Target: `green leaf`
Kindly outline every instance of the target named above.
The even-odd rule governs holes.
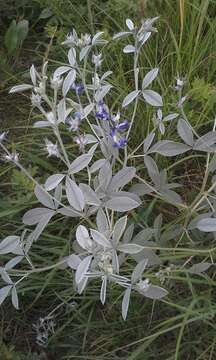
[[[7,49],[9,54],[11,54],[17,47],[18,41],[18,37],[16,21],[14,20],[13,20],[10,25],[5,35],[4,42],[5,40],[5,45]]]
[[[23,21],[19,21],[17,25],[17,36],[18,46],[21,46],[23,42],[26,38],[28,34],[29,28],[29,24],[28,20],[21,20]]]

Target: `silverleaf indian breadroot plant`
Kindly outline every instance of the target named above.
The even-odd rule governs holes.
[[[20,235],[11,235],[0,241],[0,255],[11,254],[15,255],[0,268],[2,280],[5,284],[0,290],[0,304],[11,294],[13,306],[18,309],[17,289],[20,283],[35,272],[43,272],[56,268],[63,272],[65,268],[71,268],[77,293],[82,293],[90,281],[101,281],[100,299],[103,305],[106,300],[107,289],[110,284],[123,287],[122,316],[126,319],[132,290],[153,300],[162,298],[169,293],[163,286],[170,271],[182,271],[189,261],[165,269],[156,250],[170,251],[169,240],[178,238],[178,246],[184,236],[193,244],[199,231],[216,233],[215,200],[216,140],[215,123],[212,131],[200,137],[190,124],[183,109],[188,96],[183,94],[185,82],[178,77],[174,90],[178,98],[175,112],[167,115],[162,113],[163,101],[161,95],[151,89],[152,84],[159,72],[158,68],[151,69],[141,80],[141,70],[139,66],[139,57],[143,47],[153,33],[158,32],[154,25],[158,18],[144,19],[140,27],[136,27],[131,19],[126,20],[127,30],[113,35],[113,42],[128,38],[131,42],[122,49],[126,56],[133,57],[134,89],[124,97],[118,108],[114,109],[109,105],[113,88],[111,79],[112,71],[102,72],[103,64],[103,51],[109,42],[103,38],[104,32],[99,32],[94,35],[84,34],[79,38],[74,29],[62,44],[68,48],[68,62],[55,70],[52,76],[47,75],[47,61],[43,65],[40,74],[32,64],[30,71],[31,84],[24,84],[12,87],[11,93],[31,91],[31,104],[41,113],[41,120],[34,123],[34,128],[51,128],[53,139],[44,138],[44,145],[49,157],[56,158],[61,169],[47,178],[44,184],[40,184],[22,165],[18,153],[9,151],[5,144],[6,132],[0,135],[0,146],[3,152],[2,160],[11,162],[35,184],[34,192],[40,206],[26,212],[23,217],[23,222],[26,228]],[[206,152],[206,169],[201,190],[190,205],[185,204],[180,195],[173,190],[181,185],[167,182],[167,169],[160,170],[156,162],[159,156],[173,157],[188,152]],[[35,266],[31,258],[35,242],[40,239],[45,228],[54,217],[72,217],[76,226],[76,233],[71,252],[52,265],[42,268]],[[134,231],[134,225],[131,221],[131,212],[143,205],[143,196],[158,199],[175,207],[177,212],[187,213],[183,224],[170,225],[167,231],[162,232],[162,215],[156,216],[152,227],[144,227],[140,232]],[[152,129],[139,146],[131,150],[131,135],[136,118],[138,101],[156,108]],[[62,139],[62,128],[71,134],[79,152],[75,160],[71,161],[71,156]],[[174,127],[177,121],[177,132],[181,142],[161,138],[165,135],[168,121]],[[204,261],[185,269],[190,272],[198,274],[208,269],[213,263]],[[212,259],[211,253],[215,249],[203,250],[195,247],[189,250],[195,255]],[[147,180],[142,177],[133,165],[140,159],[144,161]],[[125,265],[126,261],[136,265],[130,275]],[[172,251],[186,252],[187,248],[177,247]],[[213,174],[211,186],[206,190],[210,174]],[[126,116],[128,108],[132,109],[132,116]],[[156,141],[156,133],[160,134],[160,140]]]

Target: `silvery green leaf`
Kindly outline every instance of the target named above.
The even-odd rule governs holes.
[[[156,92],[152,90],[144,90],[142,93],[144,98],[147,103],[153,106],[159,107],[163,106],[163,101],[161,95],[160,95]]]
[[[99,182],[100,186],[102,189],[106,190],[109,184],[112,177],[112,169],[110,164],[107,160],[102,167],[100,169],[98,177]]]
[[[119,258],[116,250],[114,248],[112,251],[112,267],[115,273],[119,274]]]
[[[98,41],[98,40],[104,33],[104,31],[100,32],[97,32],[92,39],[92,45],[100,44],[101,43],[101,40]],[[103,40],[102,41],[104,44],[104,41],[107,42],[106,40]]]
[[[134,193],[139,196],[146,195],[144,194],[149,194],[153,192],[153,188],[152,187],[147,185],[148,184],[135,184],[128,190],[133,193]]]
[[[58,203],[61,202],[62,198],[62,185],[60,184],[59,183],[55,189],[54,194],[54,196],[56,200],[54,200],[55,206],[55,207],[57,210],[60,204]]]
[[[159,187],[160,181],[160,175],[159,170],[156,163],[155,162],[151,157],[146,155],[144,158],[144,162],[147,169],[149,175],[152,180],[157,187]]]
[[[65,98],[67,94],[74,82],[76,78],[76,71],[77,70],[73,69],[71,70],[70,70],[66,77],[65,77],[62,88],[62,93]]]
[[[85,58],[89,51],[91,47],[90,45],[86,46],[85,47],[81,49],[79,56],[79,60],[81,61]]]
[[[138,262],[142,261],[144,258],[147,259],[148,259],[148,265],[149,267],[157,265],[157,266],[162,264],[162,262],[160,258],[156,255],[154,250],[153,249],[145,248],[145,246],[151,246],[152,242],[149,244],[151,242],[146,242],[144,245],[144,249],[140,252],[137,254],[132,255],[132,258]]]
[[[55,206],[53,201],[51,197],[46,191],[41,188],[41,186],[36,185],[34,191],[35,195],[40,203],[44,205],[46,207],[53,209],[55,209]]]
[[[114,72],[112,71],[108,71],[104,73],[101,77],[101,81],[103,81]]]
[[[104,233],[108,230],[109,230],[109,225],[105,212],[104,213],[103,209],[99,209],[97,213],[96,220],[97,227],[99,231],[99,232]]]
[[[30,68],[30,74],[31,80],[34,86],[36,86],[36,73],[34,65],[33,64]]]
[[[100,206],[101,202],[99,198],[95,192],[89,185],[83,184],[81,183],[79,186],[84,196],[85,202],[86,204],[91,205]]]
[[[90,238],[89,233],[86,227],[82,225],[80,225],[77,227],[76,234],[76,239],[78,243],[81,247],[83,249],[88,250],[92,245],[92,240]]]
[[[105,248],[111,248],[111,244],[110,242],[103,234],[96,230],[92,229],[90,229],[90,232],[93,239],[96,243]]]
[[[92,156],[92,158],[97,148],[98,144],[97,142],[96,144],[95,144],[88,150],[88,154]]]
[[[35,128],[39,128],[50,127],[51,126],[50,122],[46,121],[38,121],[34,123],[33,126]]]
[[[149,153],[153,153],[155,152],[165,156],[175,156],[186,152],[190,150],[191,148],[191,147],[185,144],[179,143],[173,141],[167,140],[162,140],[153,145],[154,146],[150,149]]]
[[[118,173],[113,176],[111,181],[109,187],[108,186],[109,191],[113,191],[117,190],[122,187],[123,187],[131,181],[134,177],[136,173],[136,171],[135,167],[123,167]]]
[[[127,223],[127,216],[124,216],[117,220],[114,226],[113,233],[113,237],[112,237],[115,244],[119,244],[118,243],[122,236],[125,230]]]
[[[78,285],[84,278],[88,270],[92,260],[92,255],[85,257],[80,263],[77,268],[75,276],[75,280]]]
[[[70,164],[69,171],[70,174],[74,174],[79,172],[85,168],[87,167],[90,162],[92,158],[92,155],[88,153],[86,153],[79,156]]]
[[[59,209],[58,208],[57,213],[59,213],[65,216],[70,217],[80,217],[83,215],[79,212],[74,210],[74,209],[68,207],[64,207]]]
[[[68,266],[74,270],[76,270],[79,265],[81,262],[81,260],[78,255],[74,254],[70,255],[67,259],[67,262]]]
[[[177,113],[173,113],[171,114],[170,114],[166,116],[163,118],[163,122],[167,122],[175,119],[180,115]]]
[[[197,140],[196,141],[193,148],[195,150],[210,152],[214,151],[215,149],[215,145],[214,147],[212,146],[216,144],[216,132],[214,131],[210,132],[209,132],[201,137]]]
[[[144,153],[144,154],[147,153],[154,139],[155,135],[154,131],[153,133],[152,131],[146,138],[144,141],[143,145]]]
[[[74,48],[70,48],[68,52],[68,60],[71,66],[74,66],[76,63],[76,49]]]
[[[122,107],[124,107],[128,106],[131,102],[135,100],[140,93],[140,90],[135,90],[131,92],[124,98],[122,105]]]
[[[68,177],[66,177],[66,193],[69,203],[74,209],[78,211],[82,211],[84,209],[85,205],[84,196],[81,190],[73,180],[72,180]]]
[[[32,89],[33,87],[32,85],[26,84],[21,84],[23,85],[18,85],[11,88],[9,92],[10,93],[22,92],[28,90]]]
[[[212,232],[216,231],[216,218],[206,218],[199,220],[197,223],[197,227],[200,231],[207,232]]]
[[[143,80],[142,85],[142,90],[146,89],[153,81],[157,76],[159,71],[159,69],[158,68],[155,68],[153,69],[146,74]]]
[[[140,203],[130,198],[131,197],[116,196],[104,203],[105,207],[109,208],[109,209],[121,212],[129,211],[133,209],[138,207],[140,204]]]
[[[151,32],[147,32],[145,33],[141,36],[139,40],[141,43],[141,45],[144,45],[147,40],[148,40],[151,35]]]
[[[33,225],[38,223],[46,216],[52,216],[56,213],[54,212],[56,211],[45,208],[33,208],[35,209],[28,210],[24,215],[22,220],[25,225]]]
[[[128,191],[114,191],[116,192],[109,193],[110,197],[114,198],[117,197],[127,197],[135,201],[141,205],[141,201],[139,197],[135,194]]]
[[[95,161],[90,168],[90,173],[93,173],[97,171],[103,166],[104,166],[104,165],[107,160],[105,159],[100,159],[96,161]]]
[[[134,254],[138,253],[143,250],[143,246],[137,245],[139,244],[135,244],[129,243],[131,244],[119,244],[118,246],[118,250],[122,252],[130,254]]]
[[[48,191],[55,189],[58,185],[63,179],[66,176],[63,174],[55,174],[50,176],[49,176],[46,181],[44,185],[45,189]]]
[[[122,316],[124,320],[126,320],[129,306],[131,291],[131,287],[128,287],[125,292],[123,297],[122,304]]]
[[[197,223],[201,220],[207,218],[211,218],[209,217],[213,214],[209,212],[207,212],[209,213],[201,214],[197,216],[193,219],[192,219],[187,228],[188,230],[192,230],[196,228],[197,228]]]
[[[149,241],[153,236],[155,232],[155,229],[151,228],[146,228],[142,230],[133,238],[133,242],[142,245],[147,241]]]
[[[128,28],[130,31],[134,30],[134,24],[132,20],[128,18],[126,20],[126,24]]]
[[[177,127],[178,133],[181,138],[187,145],[192,146],[193,146],[194,142],[193,132],[188,124],[185,120],[180,118],[178,121]]]
[[[21,262],[24,257],[25,256],[18,255],[20,256],[17,256],[10,260],[5,264],[5,270],[9,270],[13,268],[19,263]]]
[[[133,235],[134,229],[134,224],[130,224],[127,228],[123,236],[123,238],[122,242],[127,244],[128,243],[131,241]]]
[[[54,79],[58,78],[62,75],[72,69],[70,68],[72,67],[66,66],[61,66],[57,68],[54,73],[53,76]]]
[[[2,280],[6,283],[10,285],[14,283],[13,282],[9,275],[8,274],[5,270],[6,269],[2,269],[1,267],[0,272],[0,274],[2,278]]]
[[[102,283],[100,293],[100,299],[102,304],[104,305],[106,300],[107,283],[107,276],[103,276],[102,279]]]
[[[11,252],[18,246],[20,241],[20,237],[18,236],[14,236],[13,235],[6,237],[2,242],[1,240],[0,247],[0,253],[1,255],[10,253]]]
[[[65,98],[61,99],[57,106],[58,122],[58,123],[63,122],[61,123],[65,123],[65,122],[67,115],[67,113],[65,99],[63,99]]]
[[[9,286],[6,286],[0,289],[0,305],[1,305],[8,295],[12,287],[12,285],[7,285]]]
[[[90,134],[86,134],[85,136],[84,134],[84,143],[87,144],[91,144],[98,143],[98,141],[96,137],[94,135]],[[91,151],[91,148],[88,152],[90,155]],[[94,146],[93,149],[95,149]]]
[[[81,119],[83,119],[87,117],[92,111],[94,108],[94,104],[92,103],[88,105],[83,109],[83,110],[81,114]]]
[[[123,52],[126,53],[133,53],[137,50],[136,49],[133,45],[127,45],[123,48]]]
[[[134,269],[131,277],[131,282],[134,284],[139,281],[142,276],[143,273],[148,263],[148,259],[144,259],[138,263]]]
[[[87,276],[83,278],[77,286],[77,290],[78,294],[81,294],[84,290],[86,286],[88,281],[88,277]]]
[[[152,299],[160,299],[164,297],[168,294],[168,291],[163,288],[159,286],[154,285],[150,285],[148,289],[142,292],[141,293],[145,296]]]
[[[169,189],[161,189],[160,191],[162,195],[163,196],[169,201],[172,203],[182,203],[182,199],[181,196],[174,191]]]
[[[201,274],[203,272],[207,271],[210,267],[211,265],[212,267],[212,263],[204,262],[196,264],[195,264],[191,266],[188,270],[189,273],[196,274]]]
[[[103,100],[104,96],[105,97],[112,87],[112,85],[108,84],[109,85],[105,85],[101,87],[101,88],[97,90],[95,94],[95,98],[96,102],[98,102],[102,100]]]
[[[11,298],[13,306],[18,310],[19,309],[19,305],[17,292],[15,286],[13,286],[12,289],[11,294],[12,298]]]
[[[113,36],[113,40],[119,39],[127,36],[133,34],[131,32],[127,31],[123,32],[120,32],[116,34]]]

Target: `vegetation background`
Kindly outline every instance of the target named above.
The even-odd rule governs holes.
[[[108,38],[125,27],[125,18],[130,17],[138,24],[143,17],[160,16],[157,26],[159,31],[146,46],[140,65],[144,69],[160,66],[160,80],[157,85],[164,98],[164,112],[169,111],[175,99],[171,88],[177,75],[185,76],[190,100],[187,105],[188,118],[196,129],[203,129],[211,123],[215,115],[216,99],[215,77],[216,71],[216,0],[0,0],[0,131],[9,130],[10,141],[22,155],[22,160],[34,176],[43,181],[47,172],[53,173],[53,163],[47,161],[41,144],[43,140],[39,134],[32,130],[32,120],[37,116],[31,108],[28,99],[24,96],[7,95],[10,87],[28,78],[31,64],[38,66],[47,58],[51,67],[55,67],[64,60],[65,53],[60,44],[68,32],[74,27],[80,33],[103,30]],[[17,313],[10,305],[10,299],[0,310],[0,360],[55,360],[59,359],[114,360],[122,359],[133,360],[212,360],[216,359],[216,332],[215,317],[216,311],[215,270],[213,269],[210,278],[207,274],[192,279],[187,272],[169,279],[172,290],[167,299],[156,303],[134,296],[126,323],[122,320],[119,307],[119,300],[122,294],[113,289],[109,296],[109,305],[102,306],[94,288],[81,296],[74,296],[75,305],[70,302],[73,295],[70,271],[61,273],[54,270],[44,276],[35,274],[21,289],[19,293],[21,308]],[[22,214],[36,202],[32,193],[33,185],[18,171],[9,164],[0,164],[0,238],[4,237],[12,232],[20,230]],[[73,223],[64,224],[56,222],[52,224],[34,248],[34,259],[43,267],[64,253],[68,238],[73,238]],[[134,84],[129,84],[126,75],[131,67],[128,57],[122,54],[122,45],[117,43],[107,50],[105,61],[106,66],[115,71],[115,84],[125,95]],[[188,190],[184,196],[189,199],[202,182],[203,172],[203,163],[201,157],[186,164],[182,163],[174,171]],[[55,332],[50,335],[47,348],[43,348],[36,343],[36,333],[33,325],[41,318],[45,318],[61,301],[66,304],[54,313]],[[143,139],[149,128],[153,110],[140,107],[134,131],[134,146]],[[145,209],[134,218],[135,223],[150,223],[160,211],[168,218],[173,210],[158,203],[150,202]],[[164,264],[168,266],[178,257],[174,252],[163,257]],[[74,148],[68,136],[68,147]],[[192,255],[189,251],[186,255],[189,260]]]

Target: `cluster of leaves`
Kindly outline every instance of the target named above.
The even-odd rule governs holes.
[[[17,255],[4,264],[0,271],[5,286],[0,289],[0,304],[11,292],[13,305],[18,309],[17,285],[35,272],[41,272],[56,268],[64,270],[68,266],[73,272],[75,285],[78,293],[82,293],[90,280],[101,279],[100,299],[103,305],[106,300],[107,288],[110,283],[118,285],[124,289],[122,304],[122,316],[126,320],[129,304],[131,291],[135,291],[148,298],[159,299],[167,295],[168,291],[159,285],[164,283],[163,271],[160,258],[155,251],[175,236],[196,236],[197,231],[216,232],[215,203],[215,176],[209,190],[205,189],[209,174],[215,171],[216,134],[214,125],[213,130],[200,137],[191,126],[184,111],[184,104],[187,100],[187,95],[183,95],[184,81],[178,78],[174,90],[178,97],[175,112],[164,116],[162,112],[163,100],[161,95],[150,89],[159,72],[158,68],[151,69],[140,82],[139,53],[152,34],[158,32],[154,25],[157,18],[145,19],[138,28],[131,19],[126,20],[127,30],[114,35],[112,42],[130,37],[131,42],[122,49],[125,54],[134,58],[134,77],[135,89],[124,97],[118,109],[110,110],[108,98],[113,89],[112,82],[107,80],[113,75],[111,71],[102,72],[103,56],[103,49],[108,43],[101,31],[92,36],[84,33],[79,37],[75,30],[67,36],[63,44],[68,47],[68,63],[57,68],[51,77],[47,73],[47,62],[43,64],[40,74],[32,64],[30,71],[31,84],[14,85],[10,93],[31,91],[31,104],[40,112],[42,119],[34,123],[34,127],[38,129],[48,128],[52,130],[55,140],[45,139],[45,148],[49,157],[53,157],[63,164],[65,170],[51,174],[42,185],[23,167],[16,152],[9,152],[4,144],[5,134],[0,135],[0,145],[4,153],[3,160],[11,162],[35,184],[34,192],[40,206],[26,212],[23,217],[23,222],[26,227],[21,236],[13,235],[6,237],[0,244],[0,255],[10,254]],[[201,191],[191,205],[185,204],[178,192],[172,190],[179,187],[179,183],[169,183],[167,177],[167,169],[159,169],[157,162],[157,155],[173,157],[190,151],[206,153],[207,160],[206,171]],[[54,217],[71,217],[83,222],[77,226],[71,253],[50,267],[38,268],[32,263],[30,253],[46,227]],[[157,197],[181,210],[188,210],[187,222],[171,229],[169,233],[162,233],[162,215],[157,217],[152,228],[145,227],[139,234],[134,234],[134,225],[129,223],[130,213],[143,204],[143,196]],[[153,128],[139,146],[132,151],[129,146],[136,115],[138,100],[157,108],[153,121]],[[72,133],[73,140],[81,153],[72,161],[61,136],[62,127]],[[165,139],[156,140],[156,131],[165,136],[167,122],[177,125],[177,132],[181,142]],[[131,166],[131,161],[135,162],[137,158],[143,158],[149,181],[140,177],[135,166]],[[211,263],[203,262],[188,269],[191,273],[200,273],[208,269]],[[124,264],[129,258],[138,262],[131,274],[124,273]],[[130,120],[124,118],[128,108],[133,105],[133,111]],[[20,270],[21,262],[30,267]],[[136,153],[142,148],[141,155]]]

